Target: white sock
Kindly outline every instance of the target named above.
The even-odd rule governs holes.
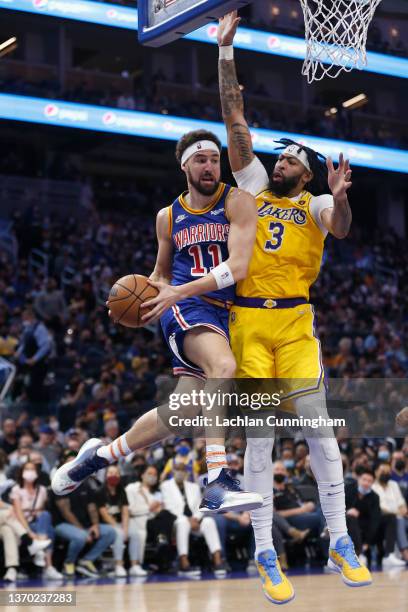
[[[210,483],[217,479],[223,468],[227,468],[228,466],[226,459],[226,453],[224,445],[211,444],[206,446],[206,459],[208,474],[208,483]]]
[[[347,535],[345,500],[343,473],[340,451],[332,427],[322,427],[318,429],[304,428],[304,434],[309,447],[310,464],[318,486],[321,508],[325,518],[330,535],[330,547],[335,547],[338,539]],[[329,418],[326,405],[325,392],[321,392],[295,399],[295,403],[297,414],[306,418],[316,418],[320,416],[326,419]]]
[[[256,548],[255,553],[255,559],[258,559],[260,553],[269,550],[275,550],[273,545],[272,536],[273,506],[273,475],[272,454],[274,438],[247,438],[247,445],[244,462],[245,489],[252,492],[260,493],[263,497],[264,501],[262,507],[251,511],[250,514],[255,537]]]
[[[126,441],[126,434],[124,434],[116,439],[111,443],[107,445],[100,447],[96,452],[97,455],[104,458],[109,461],[110,464],[114,463],[121,457],[125,457],[133,452],[129,447]]]

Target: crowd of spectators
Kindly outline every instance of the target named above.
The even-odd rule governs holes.
[[[152,568],[167,571],[176,565],[182,575],[198,575],[202,564],[222,576],[229,567],[252,565],[253,537],[248,514],[239,512],[204,519],[197,509],[206,468],[204,442],[170,438],[98,474],[69,498],[55,498],[48,487],[55,468],[72,459],[86,438],[96,436],[112,441],[143,413],[164,400],[173,383],[167,349],[156,328],[134,331],[111,323],[104,302],[113,281],[132,270],[147,275],[153,268],[156,248],[154,222],[148,212],[135,214],[90,211],[87,219],[45,217],[35,205],[12,216],[12,229],[19,246],[17,259],[2,253],[0,272],[0,357],[16,364],[17,377],[1,411],[2,433],[0,440],[0,534],[5,552],[5,577],[13,582],[22,572],[42,568],[44,578],[53,579],[79,574],[94,578],[108,567],[118,578],[130,575],[144,577]],[[344,381],[388,378],[404,380],[408,374],[407,338],[408,297],[403,289],[407,283],[408,258],[404,240],[385,228],[369,236],[357,233],[346,241],[328,241],[322,273],[312,291],[311,301],[316,305],[318,322],[317,331],[322,341],[327,375]],[[384,567],[403,565],[408,558],[407,527],[408,441],[402,429],[390,436],[392,416],[379,439],[369,430],[356,437],[345,431],[338,434],[347,486],[347,518],[358,553],[367,563],[382,562]],[[275,506],[274,537],[283,565],[325,561],[328,539],[305,443],[300,438],[279,440],[275,450]],[[231,434],[227,444],[229,466],[235,478],[242,478],[245,442],[242,436]],[[402,408],[402,392],[378,394],[385,413]],[[30,256],[34,248],[46,255],[47,267],[34,265]]]

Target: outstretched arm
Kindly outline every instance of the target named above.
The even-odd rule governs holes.
[[[257,217],[257,210],[254,198],[249,194],[236,188],[227,199],[227,214],[230,221],[230,229],[228,239],[228,245],[229,257],[218,268],[226,264],[233,279],[232,284],[246,277],[256,235]],[[160,318],[166,310],[181,300],[191,297],[202,295],[213,292],[220,288],[215,274],[211,272],[201,278],[182,285],[174,286],[154,282],[150,283],[160,290],[159,296],[143,303],[142,308],[150,307],[153,309],[142,317],[144,324],[152,323]]]
[[[234,173],[241,170],[250,164],[254,157],[251,135],[244,114],[244,106],[243,97],[238,82],[232,46],[234,38],[240,19],[237,15],[237,11],[233,11],[219,20],[218,35],[218,44],[220,49],[219,72],[219,85],[223,118],[227,129],[228,141],[228,150],[231,168]],[[232,57],[226,60],[225,57]]]

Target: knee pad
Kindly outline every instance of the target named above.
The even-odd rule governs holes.
[[[336,439],[332,438],[314,438],[312,444],[313,447],[318,447],[321,452],[326,460],[332,462],[336,461],[341,459],[340,451]],[[313,452],[311,448],[311,456]]]
[[[247,447],[246,452],[248,455],[247,465],[252,472],[256,473],[264,471],[268,465],[272,466],[272,454],[274,439],[272,438],[247,438]]]

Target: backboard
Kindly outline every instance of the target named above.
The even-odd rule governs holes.
[[[138,0],[138,19],[139,41],[143,44],[151,46],[162,46],[181,37],[190,32],[195,30],[209,22],[214,20],[230,11],[240,8],[254,0]]]

